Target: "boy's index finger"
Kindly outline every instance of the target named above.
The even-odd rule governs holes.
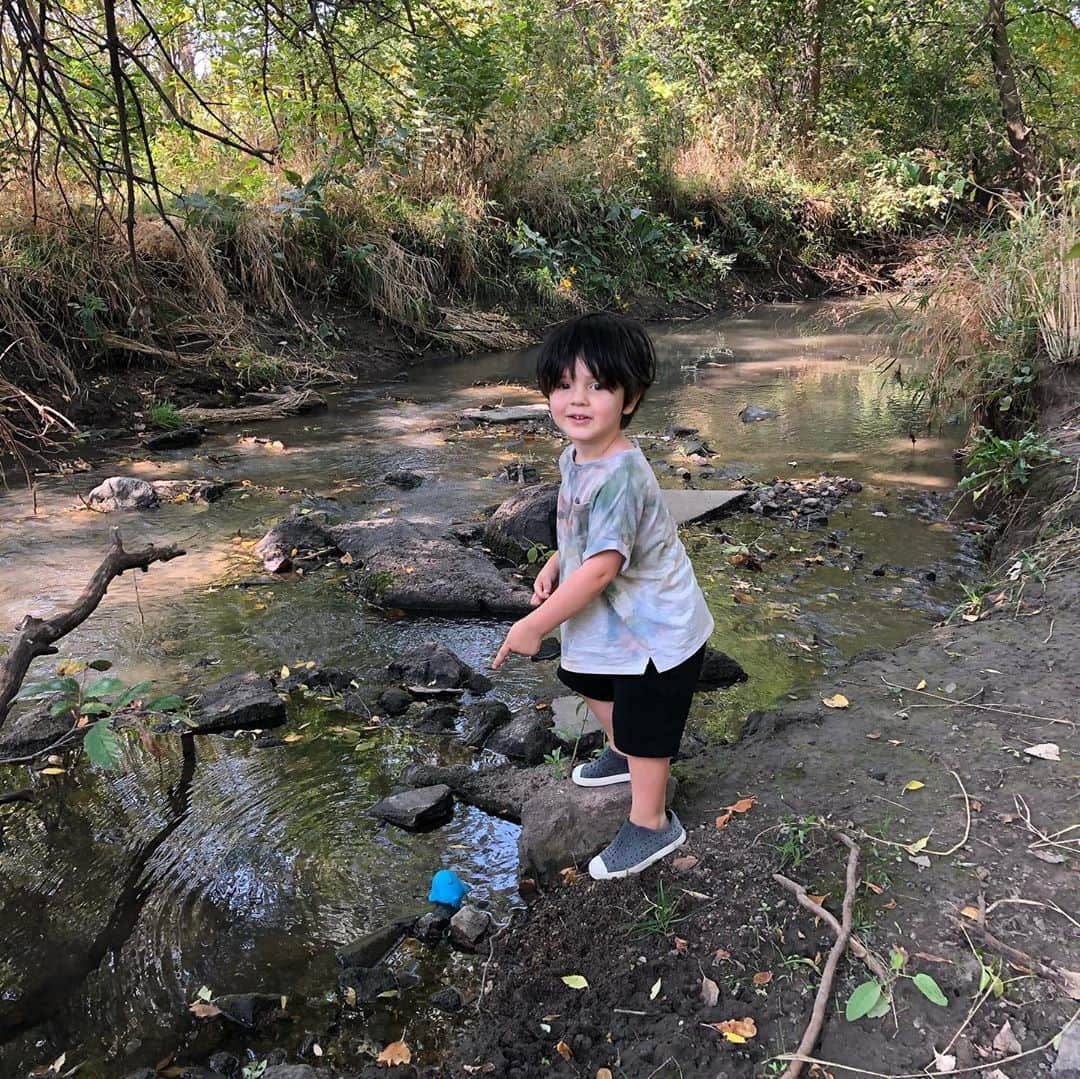
[[[506,641],[504,640],[491,663],[491,669],[497,669],[500,667],[509,651]]]

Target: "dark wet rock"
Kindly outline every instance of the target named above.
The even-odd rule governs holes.
[[[19,757],[34,754],[53,744],[72,728],[74,721],[71,714],[49,715],[49,705],[40,705],[12,720],[0,731],[0,757]]]
[[[698,433],[699,428],[680,424],[673,424],[670,429],[673,436],[677,438],[689,437]]]
[[[368,814],[405,829],[414,831],[436,827],[448,821],[453,815],[453,794],[450,788],[442,783],[431,786],[406,790],[383,798],[368,810]]]
[[[470,705],[465,710],[465,720],[461,733],[461,740],[467,745],[474,748],[480,748],[497,729],[511,722],[512,714],[504,702],[497,700],[487,700]]]
[[[343,995],[348,996],[348,990],[354,990],[357,1004],[376,1002],[382,993],[397,989],[397,981],[392,971],[385,965],[381,963],[369,968],[351,968],[342,972],[339,976],[338,983]]]
[[[559,658],[561,655],[561,644],[558,638],[554,637],[543,638],[538,653],[529,658],[534,662],[541,662]]]
[[[220,500],[228,491],[238,485],[232,481],[205,479],[191,479],[189,480],[163,480],[153,481],[153,486],[160,500],[173,502],[186,501],[209,504]]]
[[[435,611],[445,614],[489,613],[516,616],[528,613],[531,590],[506,580],[482,552],[463,546],[446,536],[439,526],[399,518],[391,521],[359,521],[335,527],[331,534],[338,547],[349,554],[361,568],[354,578],[360,591],[369,600],[382,606],[410,611]]]
[[[554,748],[556,741],[548,725],[548,720],[535,713],[523,713],[495,732],[486,742],[485,748],[501,753],[513,760],[529,765],[539,764],[547,753]]]
[[[538,544],[553,550],[556,544],[555,521],[559,484],[550,483],[537,485],[514,495],[500,504],[484,527],[484,544],[498,555],[516,563],[524,561],[529,550]]]
[[[280,1063],[269,1066],[263,1071],[261,1079],[319,1079],[320,1075],[312,1066],[305,1064],[290,1064]]]
[[[747,404],[738,414],[739,418],[745,423],[757,422],[778,417],[780,413],[775,410],[752,404]]]
[[[183,448],[198,445],[203,439],[202,431],[198,427],[187,426],[161,432],[144,438],[143,445],[149,450],[165,450]]]
[[[411,918],[401,918],[387,925],[377,928],[338,950],[335,954],[338,962],[344,969],[365,968],[372,968],[382,961],[402,938],[411,921]]]
[[[189,1065],[181,1068],[176,1079],[224,1079],[223,1074],[214,1069],[197,1065]]]
[[[186,725],[194,733],[216,733],[247,729],[271,728],[280,726],[286,722],[286,707],[268,680],[254,672],[239,672],[223,678],[206,689],[197,709]]]
[[[387,665],[387,672],[391,679],[404,685],[440,688],[467,688],[475,692],[486,692],[491,689],[491,682],[465,663],[443,644],[435,641],[426,641],[411,648]]]
[[[442,700],[447,701],[456,701],[461,699],[466,691],[462,688],[452,687],[442,687],[426,685],[409,685],[404,687],[415,700],[425,702]]]
[[[536,875],[538,879],[550,877],[566,866],[580,864],[599,852],[610,842],[630,811],[630,784],[586,788],[556,780],[549,771],[548,781],[525,801],[522,810],[519,858],[523,873]],[[670,806],[678,782],[672,777],[668,783],[667,800]]]
[[[450,787],[459,800],[512,823],[520,823],[523,804],[531,795],[552,781],[551,769],[545,765],[523,768],[510,764],[501,764],[496,766],[476,770],[467,765],[411,765],[402,772],[401,782],[416,787],[442,783]]]
[[[277,688],[284,692],[293,693],[302,687],[315,691],[321,691],[341,694],[351,688],[354,677],[352,672],[330,667],[317,667],[292,669],[286,678],[279,680],[279,672],[272,672],[269,677],[271,681],[276,682]]]
[[[549,420],[550,414],[547,404],[531,404],[531,405],[484,407],[464,409],[460,414],[461,419],[480,425],[493,424],[509,424]]]
[[[227,1079],[240,1079],[243,1067],[241,1061],[233,1054],[226,1052],[218,1052],[209,1057],[208,1064],[211,1069],[219,1073]]]
[[[342,519],[351,508],[335,497],[316,494],[307,494],[291,509],[291,515],[312,516],[324,522]]]
[[[449,1013],[455,1013],[461,1010],[464,1004],[462,996],[458,990],[447,985],[432,993],[428,1000],[429,1005],[441,1011]]]
[[[254,554],[263,560],[265,568],[272,573],[285,572],[299,565],[324,562],[339,554],[328,530],[310,514],[294,514],[275,523],[255,546]]]
[[[382,712],[391,716],[399,716],[405,714],[412,705],[412,697],[407,691],[399,687],[390,687],[379,696],[378,703]]]
[[[532,464],[512,463],[504,466],[500,474],[500,478],[512,483],[524,484],[537,484],[540,479],[537,469]]]
[[[406,469],[390,471],[383,478],[385,483],[406,490],[414,489],[422,485],[424,477],[417,473]]]
[[[702,440],[692,440],[683,445],[682,450],[685,455],[703,458],[708,458],[715,455],[707,443]]]
[[[445,732],[453,727],[460,711],[456,704],[445,702],[435,702],[427,706],[420,715],[411,725],[412,729],[419,733],[436,734]]]
[[[488,913],[466,903],[450,920],[450,937],[455,946],[472,952],[484,940],[491,928],[491,917]]]
[[[448,916],[439,912],[429,911],[417,919],[412,931],[416,938],[425,943],[436,943],[442,939],[448,930],[450,921]]]
[[[281,1005],[282,994],[251,993],[229,994],[214,997],[212,1002],[221,1012],[224,1017],[248,1029],[258,1029],[286,1017]]]
[[[696,687],[697,691],[726,688],[748,680],[748,675],[738,662],[723,652],[707,647],[701,672]]]
[[[264,733],[257,737],[254,743],[254,747],[261,750],[279,748],[289,744],[282,738],[268,733]]]
[[[106,479],[89,493],[87,500],[90,506],[99,511],[107,512],[126,509],[144,510],[156,507],[159,501],[159,497],[153,485],[145,480],[133,477],[116,476]]]
[[[479,522],[453,523],[447,530],[447,535],[461,544],[469,545],[477,543],[482,540],[484,528],[483,524]]]

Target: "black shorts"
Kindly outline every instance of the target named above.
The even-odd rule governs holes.
[[[621,753],[644,757],[674,757],[679,747],[693,695],[702,667],[705,649],[704,644],[696,653],[672,669],[659,673],[651,661],[642,674],[587,674],[568,671],[560,666],[557,673],[560,680],[574,692],[593,700],[614,702],[613,717],[614,745]]]

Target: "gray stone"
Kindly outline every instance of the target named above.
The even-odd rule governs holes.
[[[420,917],[416,922],[413,928],[413,935],[422,942],[429,943],[437,943],[447,932],[449,925],[449,917],[434,911],[429,911]]]
[[[433,993],[428,1000],[429,1005],[441,1011],[449,1013],[455,1013],[461,1010],[463,1006],[463,999],[459,991],[452,987],[446,986]]]
[[[71,714],[49,715],[49,705],[40,705],[8,722],[7,726],[0,731],[0,757],[20,757],[34,754],[54,743],[70,730],[74,724],[74,718]]]
[[[511,722],[512,714],[504,702],[497,700],[487,700],[470,705],[464,710],[465,720],[461,733],[461,740],[467,745],[474,748],[480,748],[497,729]]]
[[[493,614],[517,616],[530,612],[531,589],[505,579],[484,553],[461,545],[445,535],[441,527],[424,522],[399,519],[355,521],[331,529],[332,540],[362,568],[355,578],[364,597],[385,607],[448,614]]]
[[[746,498],[747,492],[742,490],[688,490],[662,489],[664,501],[676,524],[681,525],[711,520],[734,508]]]
[[[757,422],[778,417],[780,412],[753,404],[747,404],[738,414],[739,418],[745,423]]]
[[[246,993],[215,996],[211,1002],[219,1009],[224,1017],[248,1029],[256,1029],[275,1021],[286,1017],[281,1005],[282,994]]]
[[[315,691],[321,691],[341,694],[351,688],[354,677],[352,672],[330,667],[325,668],[317,667],[311,668],[302,668],[291,670],[288,677],[277,682],[278,688],[284,692],[292,693],[302,687]],[[275,680],[279,677],[276,671],[271,676],[271,680]]]
[[[516,494],[502,502],[484,526],[484,544],[497,554],[516,563],[524,561],[530,548],[539,543],[552,550],[556,544],[555,519],[559,484],[538,484]]]
[[[435,734],[444,732],[452,728],[459,714],[459,709],[456,704],[445,702],[436,702],[427,706],[420,715],[411,725],[412,729],[419,733]]]
[[[229,1079],[239,1079],[242,1072],[242,1065],[240,1059],[228,1052],[223,1051],[212,1054],[208,1062],[210,1068]]]
[[[412,705],[412,697],[407,691],[399,687],[390,687],[379,696],[378,701],[380,709],[386,714],[392,716],[399,716],[405,714]]]
[[[420,830],[439,826],[449,820],[453,813],[453,795],[450,787],[442,784],[403,791],[383,798],[368,810],[368,814],[408,830]]]
[[[232,481],[204,479],[191,479],[189,480],[155,480],[152,485],[160,500],[173,502],[178,501],[188,501],[208,504],[218,501],[231,489],[238,485]]]
[[[310,514],[295,514],[276,522],[254,547],[254,554],[263,560],[264,566],[271,573],[285,572],[302,563],[320,563],[340,555],[329,531]]]
[[[89,493],[87,500],[91,507],[97,510],[106,512],[124,509],[144,510],[156,507],[159,501],[158,495],[151,483],[135,477],[116,476],[106,479]]]
[[[161,432],[144,438],[143,445],[149,450],[162,450],[182,448],[198,445],[203,439],[201,430],[196,427],[187,426]]]
[[[696,687],[697,691],[725,688],[748,680],[748,675],[738,662],[722,652],[707,646],[701,672]]]
[[[319,1079],[319,1074],[312,1066],[305,1064],[277,1064],[267,1067],[262,1074],[262,1079]]]
[[[404,918],[378,928],[345,946],[335,953],[339,964],[346,969],[374,967],[383,960],[402,938],[412,919]]]
[[[551,720],[550,729],[555,738],[567,749],[572,752],[576,749],[578,758],[585,757],[605,744],[606,736],[597,719],[579,696],[569,695],[554,699],[551,703]]]
[[[696,427],[680,424],[672,424],[671,429],[672,435],[677,438],[684,437],[688,437],[697,434],[699,429]]]
[[[402,469],[387,473],[384,477],[384,482],[390,485],[406,490],[414,489],[420,486],[423,482],[423,476],[409,470]]]
[[[495,732],[486,742],[485,748],[501,753],[513,760],[529,765],[539,764],[554,747],[557,742],[545,718],[535,713],[523,713]]]
[[[426,641],[408,649],[386,666],[390,679],[405,685],[444,688],[470,688],[477,692],[485,692],[492,687],[490,681],[464,662],[444,645],[436,641]]]
[[[629,784],[619,784],[602,787],[584,788],[550,777],[549,782],[527,798],[522,809],[519,857],[523,874],[534,874],[539,878],[550,877],[566,866],[580,864],[599,852],[609,843],[628,816],[631,798]],[[670,805],[678,784],[672,777],[668,783],[667,800]]]
[[[507,424],[549,419],[550,413],[547,404],[532,404],[526,405],[486,408],[471,408],[463,410],[460,414],[461,419],[480,425],[489,424]]]
[[[486,936],[492,927],[490,914],[466,903],[450,920],[450,936],[454,944],[460,948],[471,951],[475,949]]]
[[[1058,1052],[1051,1073],[1052,1079],[1080,1079],[1080,1020],[1074,1019],[1064,1031],[1058,1048]]]
[[[187,725],[195,733],[215,733],[247,729],[273,728],[283,725],[286,720],[285,706],[268,680],[251,671],[232,674],[213,684],[205,690],[198,707]]]
[[[520,823],[523,804],[534,793],[552,781],[552,772],[548,766],[520,767],[507,763],[477,770],[467,765],[411,765],[404,770],[401,777],[402,783],[418,787],[442,784],[449,786],[460,801],[478,808],[489,814],[514,823]]]

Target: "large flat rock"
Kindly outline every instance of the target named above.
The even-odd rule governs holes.
[[[283,725],[287,719],[285,705],[269,681],[255,672],[248,671],[227,676],[206,689],[197,709],[186,723],[195,734],[220,733],[238,730],[274,728]]]
[[[464,420],[479,424],[508,424],[548,419],[550,413],[547,404],[530,404],[532,405],[503,406],[486,409],[482,408],[472,408],[463,410],[459,416]]]
[[[662,489],[662,496],[677,525],[681,525],[706,521],[722,515],[727,510],[733,508],[747,497],[747,492],[743,490],[702,490]]]

